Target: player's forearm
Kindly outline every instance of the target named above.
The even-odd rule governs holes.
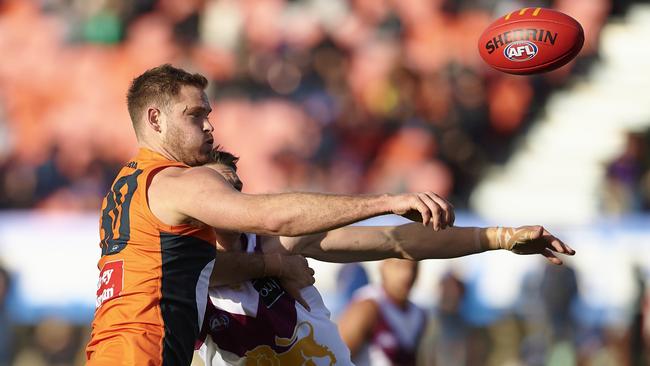
[[[396,248],[396,243],[390,236],[386,227],[373,227],[351,226],[322,233],[309,235],[296,238],[279,238],[283,248],[294,254],[298,254],[322,261],[340,263],[378,260],[400,256]]]
[[[282,273],[281,262],[278,254],[254,254],[242,252],[225,252],[219,251],[216,256],[214,265],[210,280],[210,286],[217,286],[237,284],[249,280],[271,276],[278,276]]]
[[[361,220],[390,212],[389,207],[389,195],[348,196],[311,193],[286,193],[259,197],[257,207],[261,214],[271,218],[271,235],[297,236],[332,230]]]
[[[425,202],[413,195],[359,195],[351,196],[311,193],[251,194],[240,193],[233,188],[219,174],[208,168],[192,168],[179,179],[170,179],[158,185],[158,189],[149,190],[158,198],[155,202],[163,202],[168,206],[162,207],[170,210],[167,224],[185,223],[190,220],[197,220],[220,230],[271,235],[296,236],[325,231],[344,226],[363,219],[391,212],[403,212],[408,215],[412,210],[424,212],[426,217],[432,214],[428,211],[436,211],[429,199]]]
[[[494,230],[490,228],[485,229],[470,227],[454,227],[435,232],[417,223],[389,227],[348,227],[331,231],[321,236],[314,235],[304,237],[297,241],[285,241],[292,253],[300,254],[320,260],[332,262],[351,262],[377,260],[388,258],[400,258],[416,260],[459,257],[481,252],[496,247],[495,242]]]
[[[418,260],[427,259],[439,259],[460,257],[477,253],[496,248],[494,232],[493,228],[463,227],[454,227],[444,230],[436,232],[432,232],[416,224],[407,224],[388,229],[389,235],[398,253],[401,254],[401,258]]]

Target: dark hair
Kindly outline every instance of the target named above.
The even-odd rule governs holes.
[[[231,168],[236,172],[238,167],[236,165],[239,159],[240,158],[231,153],[220,149],[220,146],[218,146],[212,150],[209,156],[208,162],[205,164],[220,164],[225,165]]]
[[[173,97],[177,96],[182,86],[187,85],[194,86],[202,90],[206,88],[208,81],[203,75],[196,73],[192,74],[182,69],[173,67],[169,64],[165,64],[148,70],[133,80],[127,94],[127,105],[130,117],[137,135],[138,131],[138,125],[145,108],[152,102],[162,105],[167,105]]]

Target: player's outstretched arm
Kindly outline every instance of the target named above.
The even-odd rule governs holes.
[[[572,255],[576,252],[540,226],[524,226],[517,228],[498,228],[454,227],[439,231],[426,230],[417,224],[405,224],[407,225],[376,227],[351,226],[323,233],[297,238],[267,238],[269,250],[285,250],[290,253],[298,254],[324,261],[335,262],[350,262],[376,260],[388,258],[399,258],[417,260],[451,258],[464,256],[489,250],[506,249],[518,254],[541,254],[554,264],[562,264],[556,253]]]
[[[454,217],[453,208],[448,202],[431,192],[395,195],[379,195],[351,196],[310,193],[290,193],[255,195],[242,193],[236,190],[218,173],[208,167],[198,167],[190,169],[168,168],[155,175],[148,191],[151,210],[164,222],[171,225],[187,222],[192,217],[218,229],[272,235],[294,236],[303,235],[335,229],[366,218],[388,213],[399,214],[414,220],[421,220],[423,224],[437,230],[453,225]]]

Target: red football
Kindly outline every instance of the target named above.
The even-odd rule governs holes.
[[[543,8],[525,8],[511,12],[496,20],[483,32],[478,41],[479,53],[486,63],[498,70],[513,74],[529,74],[547,72],[563,66],[576,56],[581,49],[584,42],[584,33],[581,25],[573,18],[563,13],[554,10]]]

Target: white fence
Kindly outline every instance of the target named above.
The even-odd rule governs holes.
[[[11,272],[13,283],[9,299],[9,310],[14,321],[28,323],[50,315],[63,317],[79,323],[88,323],[93,315],[98,271],[96,265],[99,256],[98,217],[92,214],[66,214],[29,212],[5,212],[0,214],[0,264]],[[634,276],[634,266],[640,267],[646,278],[650,277],[650,216],[636,216],[602,221],[581,227],[552,227],[548,228],[577,249],[577,255],[567,262],[576,269],[580,292],[581,314],[589,321],[625,324],[637,292]],[[413,294],[414,301],[434,307],[438,297],[438,280],[447,271],[454,271],[470,284],[471,296],[478,315],[476,321],[488,321],[501,311],[510,309],[519,298],[522,279],[540,274],[545,262],[541,257],[524,257],[504,252],[492,252],[451,260],[427,260],[420,266],[420,275]],[[338,265],[312,261],[317,273],[317,285],[328,302],[333,298],[336,283],[335,278]],[[483,226],[488,224],[471,215],[458,215],[457,226]],[[401,222],[401,218],[386,216],[370,220],[366,225],[394,224]],[[372,280],[377,278],[376,263],[365,263]],[[521,223],[501,223],[509,226]]]

